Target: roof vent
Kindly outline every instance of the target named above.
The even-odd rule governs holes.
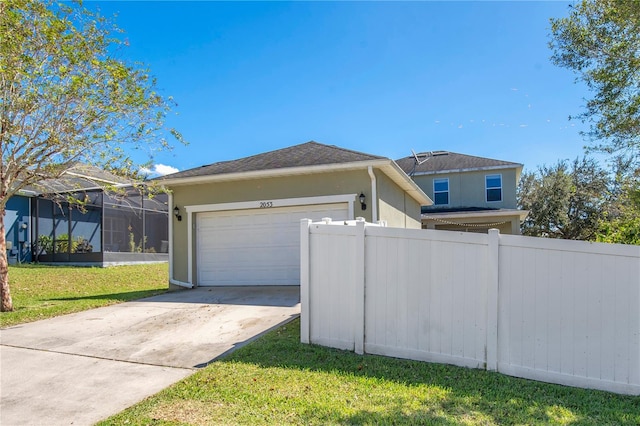
[[[449,154],[449,152],[448,151],[444,151],[440,150],[441,151],[433,151],[432,154],[434,157],[437,156],[444,156]]]

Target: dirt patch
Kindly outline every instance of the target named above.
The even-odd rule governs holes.
[[[156,407],[151,411],[150,416],[154,421],[162,421],[191,424],[210,424],[217,416],[216,414],[224,411],[229,408],[224,404],[218,402],[184,401],[174,402],[176,403],[164,403]]]
[[[241,321],[240,320],[240,325],[242,329],[248,329],[254,327],[259,324],[261,320],[258,318],[248,318]]]

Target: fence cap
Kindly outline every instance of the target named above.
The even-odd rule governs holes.
[[[317,222],[312,222],[312,224],[340,225],[345,226],[356,226],[357,223],[364,223],[365,226],[383,227],[387,226],[385,221],[380,221],[377,223],[366,222],[364,218],[358,217],[354,220],[341,220],[335,221],[330,218],[323,218]]]

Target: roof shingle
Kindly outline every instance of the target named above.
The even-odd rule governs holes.
[[[522,164],[511,162],[444,151],[434,151],[408,156],[395,161],[401,169],[410,176],[416,174],[427,174],[450,171],[482,169],[514,167],[512,168],[522,167]]]
[[[204,176],[278,169],[298,167],[313,166],[376,160],[384,159],[386,158],[350,150],[331,145],[323,144],[313,141],[239,159],[215,163],[167,175],[156,179],[160,180],[164,178],[169,179]]]

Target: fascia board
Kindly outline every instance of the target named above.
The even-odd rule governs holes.
[[[523,166],[522,164],[512,164],[514,165],[491,166],[471,168],[452,169],[433,171],[421,172],[417,172],[413,173],[413,176],[434,175],[439,174],[460,173],[465,172],[484,171],[488,171],[509,169],[513,169],[522,170]]]
[[[247,172],[228,173],[200,176],[177,178],[169,178],[158,180],[157,183],[168,187],[231,181],[277,177],[329,172],[343,171],[365,169],[369,166],[379,168],[390,160],[374,160],[368,161],[322,165],[263,170]]]

